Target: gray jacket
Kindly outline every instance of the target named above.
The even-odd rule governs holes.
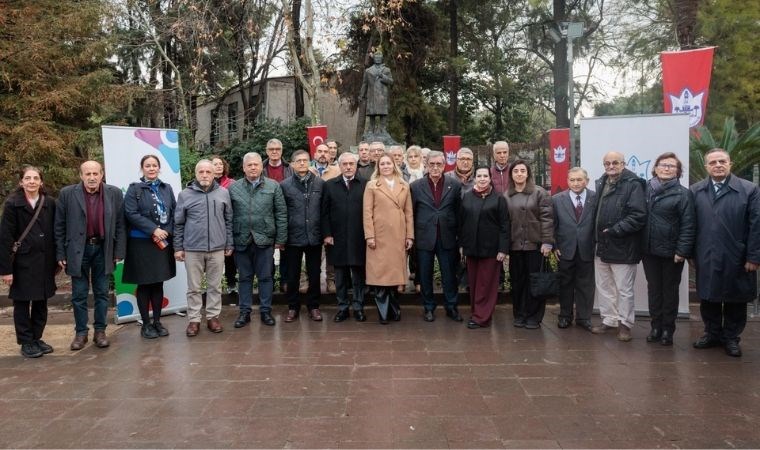
[[[321,226],[321,201],[325,182],[320,178],[309,172],[307,185],[300,181],[297,175],[286,178],[280,185],[282,189],[287,207],[288,225],[288,236],[287,245],[301,247],[322,245]]]
[[[581,261],[588,262],[593,262],[594,256],[594,219],[597,197],[594,191],[587,189],[585,200],[579,222],[575,217],[575,206],[568,190],[555,194],[552,198],[553,204],[555,247],[561,252],[560,260],[571,261],[577,258]]]
[[[203,191],[196,181],[193,181],[179,194],[175,214],[175,231],[173,244],[175,251],[189,251],[206,252],[233,249],[232,228],[232,207],[228,191],[222,188],[214,181],[208,192]]]

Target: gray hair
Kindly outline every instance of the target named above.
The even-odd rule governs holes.
[[[390,153],[396,151],[401,151],[402,155],[404,153],[404,149],[403,146],[399,145],[391,145],[388,149],[388,153]]]
[[[582,173],[587,180],[589,179],[587,171],[584,168],[576,166],[577,167],[573,167],[568,171],[568,175],[572,173],[578,173],[578,172]]]
[[[353,159],[353,162],[357,163],[359,159],[358,155],[355,154],[351,152],[343,152],[338,158],[338,164],[342,164],[345,159],[349,158]]]
[[[494,152],[497,148],[504,147],[508,150],[509,150],[509,146],[507,142],[505,141],[497,141],[493,144],[492,149]]]
[[[211,160],[207,159],[202,159],[198,161],[195,166],[196,173],[200,166],[205,165],[211,165],[213,168],[213,164]]]
[[[420,147],[416,145],[412,145],[407,148],[407,155],[411,154],[409,153],[420,155],[421,157],[421,149]]]
[[[273,138],[269,140],[268,139],[266,146],[268,148],[273,144],[277,144],[281,147],[283,147],[283,146],[282,142],[279,139]]]
[[[469,154],[469,155],[474,157],[474,155],[471,149],[465,147],[461,147],[457,153],[457,157],[458,157],[465,154]]]
[[[431,152],[430,150],[427,156],[428,161],[429,161],[433,158],[437,158],[439,157],[444,159],[444,163],[445,161],[445,156],[443,152],[439,151],[432,150]]]
[[[262,162],[262,159],[260,154],[256,152],[249,152],[244,155],[243,160],[243,165],[245,165],[249,159],[258,159],[258,162]]]
[[[379,141],[374,141],[370,143],[370,147],[379,145],[379,147],[380,145],[385,153],[385,145],[383,142]]]
[[[428,156],[429,158],[429,152],[430,154],[431,150],[432,149],[425,147],[421,149],[421,154],[424,156]]]

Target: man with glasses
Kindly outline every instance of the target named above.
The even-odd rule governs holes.
[[[368,181],[370,180],[372,175],[374,172],[377,162],[380,158],[385,152],[385,146],[383,142],[376,141],[369,144],[369,163],[365,165],[360,165],[357,171],[357,175],[362,178]]]
[[[271,139],[267,142],[266,149],[267,158],[263,163],[263,173],[265,177],[270,178],[279,183],[293,174],[292,168],[282,158],[283,150],[283,146],[281,141],[277,139]]]
[[[338,147],[338,143],[334,140],[328,140],[324,143],[328,146],[328,160],[330,165],[337,165]]]
[[[591,329],[594,334],[601,334],[617,328],[617,339],[624,342],[632,340],[631,331],[635,319],[634,300],[634,284],[638,264],[641,260],[640,235],[646,221],[645,181],[626,168],[624,154],[612,151],[603,156],[604,175],[596,182],[596,191],[598,195],[594,233],[596,248],[594,261],[595,281],[602,324]]]
[[[692,345],[696,348],[701,349],[722,345],[729,356],[740,357],[742,352],[738,342],[747,320],[747,303],[757,297],[756,272],[760,263],[760,191],[757,185],[731,174],[731,158],[725,150],[717,148],[708,151],[704,159],[708,177],[692,186],[696,210],[697,232],[695,243],[695,258],[697,291],[700,301],[700,313],[705,326],[705,334]]]
[[[473,168],[474,158],[474,154],[469,148],[463,147],[457,152],[456,165],[455,171],[446,172],[446,176],[453,177],[459,181],[462,185],[461,192],[462,197],[467,192],[471,190],[474,184],[474,172]]]

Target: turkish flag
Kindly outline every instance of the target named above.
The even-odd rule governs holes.
[[[568,184],[567,179],[570,166],[570,137],[568,128],[554,129],[549,130],[550,156],[549,154],[551,173],[551,193],[554,194],[568,189]]]
[[[314,126],[307,126],[307,136],[309,143],[309,152],[313,160],[317,146],[324,143],[327,138],[328,134],[327,126],[321,125]]]
[[[702,49],[659,53],[662,65],[663,79],[664,112],[673,114],[686,113],[690,114],[690,127],[702,126],[705,117],[715,46]]]
[[[443,138],[443,150],[445,157],[445,165],[444,172],[448,172],[454,170],[456,167],[456,155],[458,151],[461,147],[461,137],[457,135],[444,135]]]

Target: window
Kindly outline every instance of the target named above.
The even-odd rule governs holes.
[[[210,132],[210,144],[213,148],[219,141],[220,137],[220,133],[218,119],[218,111],[216,108],[211,111],[210,116],[211,131]]]
[[[234,102],[227,105],[227,123],[228,133],[230,140],[237,138],[238,126],[238,103]]]

